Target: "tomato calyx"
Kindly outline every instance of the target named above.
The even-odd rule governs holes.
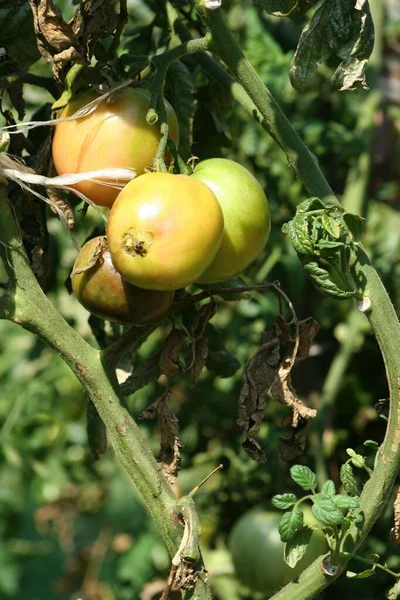
[[[129,230],[122,235],[121,242],[121,246],[124,252],[129,255],[134,257],[138,256],[143,257],[147,256],[149,249],[154,241],[154,237],[151,232],[143,231],[138,231],[134,228],[130,228]]]

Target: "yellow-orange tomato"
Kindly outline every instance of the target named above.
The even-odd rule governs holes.
[[[141,289],[126,282],[114,268],[106,242],[105,237],[101,236],[90,240],[82,247],[75,261],[72,279],[72,289],[80,303],[91,313],[107,320],[134,325],[142,325],[156,320],[166,313],[173,299],[173,292],[161,292]]]
[[[107,238],[114,266],[127,281],[140,287],[157,290],[175,290],[186,286],[195,281],[213,260],[220,246],[223,232],[223,217],[221,208],[214,194],[208,186],[187,175],[174,175],[167,173],[148,173],[137,178],[127,184],[119,195],[110,212],[107,225]]]
[[[160,124],[150,125],[145,121],[150,102],[149,92],[143,89],[126,88],[115,101],[108,103],[104,101],[88,116],[74,120],[61,122],[56,125],[52,146],[54,164],[58,174],[79,173],[106,168],[134,168],[138,176],[143,174],[145,169],[152,165],[160,139]],[[73,186],[98,205],[111,206],[119,193],[118,189],[88,181]],[[78,110],[96,98],[96,94],[92,90],[80,94],[62,110],[60,117],[70,117]],[[176,115],[170,104],[166,102],[167,113],[170,130],[169,135],[177,144],[179,135]]]
[[[224,216],[225,229],[221,247],[214,260],[198,280],[199,283],[210,284],[227,280],[235,276],[245,269],[260,253],[268,240],[270,229],[270,217],[268,201],[261,186],[254,176],[244,167],[238,163],[227,159],[215,158],[200,162],[196,167],[192,177],[204,182],[215,194],[221,206]]]

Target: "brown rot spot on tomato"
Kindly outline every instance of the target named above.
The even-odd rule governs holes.
[[[138,231],[134,228],[130,228],[127,232],[123,234],[121,244],[123,251],[130,255],[134,257],[145,257],[148,253],[149,249],[154,241],[154,235],[150,232],[142,231]]]

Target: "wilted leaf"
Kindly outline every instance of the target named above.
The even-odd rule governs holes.
[[[6,47],[8,54],[21,69],[27,69],[40,58],[37,46],[36,38],[34,30],[32,14],[29,4],[25,2],[11,0],[10,2],[1,2],[0,7],[0,17],[1,45]]]
[[[320,329],[320,326],[317,322],[313,317],[310,317],[299,322],[299,344],[297,354],[297,358],[304,358],[308,356],[313,342],[316,336]]]
[[[372,51],[374,38],[372,21],[367,0],[361,0],[357,3],[349,0],[325,0],[321,7],[315,12],[310,22],[305,27],[301,35],[290,69],[290,77],[293,86],[300,91],[304,91],[311,77],[316,71],[318,64],[330,57],[334,56],[342,61],[331,79],[333,87],[341,90],[352,89],[356,83],[360,83],[365,88],[365,71],[369,57]]]
[[[362,579],[367,578],[375,574],[375,570],[373,569],[367,569],[367,570],[357,573],[351,571],[347,571],[346,573],[346,577],[350,579]]]
[[[191,323],[189,330],[190,342],[191,342],[190,351],[186,361],[186,370],[190,373],[191,386],[195,385],[205,365],[208,354],[208,340],[205,334],[206,327],[210,319],[215,315],[216,309],[216,304],[213,298],[210,302],[200,307]]]
[[[177,418],[175,414],[169,411],[168,393],[156,400],[144,411],[140,414],[140,419],[152,420],[156,415],[161,434],[161,445],[158,460],[164,473],[171,485],[175,482],[179,472],[181,463],[180,452],[181,445],[179,435],[179,426]]]
[[[193,120],[196,108],[196,104],[195,95],[196,89],[193,82],[192,76],[185,64],[180,61],[174,61],[170,66],[168,70],[167,82],[168,88],[168,96],[174,108],[177,115],[179,126],[179,150],[184,160],[187,160],[191,155],[191,148],[193,140]]]
[[[251,436],[258,433],[264,415],[265,401],[266,393],[270,390],[275,381],[277,374],[280,361],[278,332],[275,325],[263,334],[260,347],[248,362],[244,370],[242,381],[242,386],[239,399],[239,414],[237,422],[241,429],[245,439],[243,446],[246,452],[252,451],[252,457],[261,461],[266,460],[261,450],[257,448]]]
[[[187,338],[186,332],[174,328],[165,341],[160,356],[160,366],[161,372],[169,376],[175,374],[178,369],[183,367],[182,366],[179,360],[179,353]]]
[[[296,565],[302,558],[307,550],[308,545],[310,541],[313,532],[310,527],[302,527],[301,529],[297,530],[291,539],[285,543],[284,552],[284,558],[286,563],[293,569]]]
[[[303,267],[307,274],[313,282],[321,291],[334,298],[339,299],[347,299],[355,295],[355,290],[345,290],[340,288],[333,282],[329,273],[326,269],[320,266],[316,260],[308,257],[300,257]]]
[[[121,384],[120,389],[121,393],[125,396],[132,394],[152,382],[157,380],[161,374],[160,360],[161,352],[157,351],[135,368],[131,375],[129,375],[125,381]]]
[[[43,57],[53,62],[53,73],[58,80],[63,68],[70,62],[81,63],[85,63],[87,59],[84,49],[79,42],[71,26],[65,22],[61,14],[56,9],[52,0],[29,0],[33,15],[34,26],[37,38],[38,48]]]

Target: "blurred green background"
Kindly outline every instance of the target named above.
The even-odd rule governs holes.
[[[63,362],[32,335],[8,323],[0,322],[0,599],[39,600],[83,598],[87,600],[149,600],[160,597],[160,586],[169,572],[169,558],[164,544],[110,450],[96,462],[87,445],[85,393]],[[282,152],[257,124],[249,119],[217,83],[210,81],[192,58],[184,61],[192,82],[185,94],[172,78],[167,93],[173,105],[195,100],[192,153],[201,159],[216,156],[232,157],[252,170],[267,192],[274,226],[266,250],[242,277],[248,283],[279,280],[301,319],[312,316],[322,325],[309,357],[298,362],[293,376],[296,389],[308,404],[320,410],[321,416],[311,429],[303,462],[317,471],[322,482],[328,476],[338,483],[340,466],[346,459],[346,447],[369,454],[362,444],[367,438],[381,442],[385,432],[385,419],[374,406],[387,395],[384,367],[378,348],[365,319],[354,312],[352,301],[333,301],[317,292],[305,277],[296,256],[281,233],[281,227],[306,196],[301,183],[289,169]],[[288,69],[304,22],[274,18],[247,2],[224,0],[225,13],[246,54],[295,127],[318,158],[329,182],[349,211],[359,212],[367,218],[364,241],[396,307],[400,309],[400,19],[397,2],[387,2],[385,20],[376,24],[379,43],[370,74],[371,92],[331,93],[329,82],[333,66],[325,63],[319,71],[315,89],[300,95],[289,84]],[[212,357],[195,390],[183,374],[174,385],[170,403],[179,420],[182,439],[182,471],[176,485],[177,493],[188,492],[221,462],[225,467],[198,492],[196,500],[203,527],[203,543],[215,597],[219,600],[264,600],[265,595],[252,593],[230,576],[229,533],[238,517],[255,505],[270,509],[272,495],[293,490],[288,475],[290,465],[280,460],[278,445],[285,408],[269,397],[259,441],[267,457],[265,464],[256,464],[241,451],[237,417],[241,370],[239,364],[213,365]],[[255,293],[240,301],[221,303],[213,322],[223,342],[242,367],[257,347],[261,331],[274,322],[278,308],[274,296]],[[57,219],[49,212],[50,262],[47,290],[52,301],[71,324],[94,345],[87,313],[69,294],[65,285],[77,252]],[[42,59],[37,62],[28,3],[17,1],[10,14],[9,2],[0,2],[1,41],[20,65],[37,74],[50,76],[50,66]],[[157,12],[157,0],[129,2],[130,19],[122,38],[121,53],[139,48],[144,55],[160,44],[161,28],[149,26]],[[324,597],[381,599],[392,582],[380,573],[366,582],[341,579],[324,592]],[[400,554],[389,540],[393,501],[389,503],[363,550],[379,553],[392,569],[400,569]],[[48,113],[52,98],[46,91],[26,84],[23,90],[26,103],[26,119]],[[126,400],[135,418],[163,390],[161,383],[152,383]],[[81,243],[100,222],[91,208],[86,216],[76,210],[78,230],[76,237]],[[138,365],[157,348],[169,329],[168,323],[147,340],[134,359]],[[159,430],[153,423],[141,422],[141,428],[156,454],[159,446]],[[68,19],[78,4],[66,0],[56,4]],[[37,129],[28,134],[33,145],[41,143],[45,132]],[[209,350],[217,352],[216,339]]]

